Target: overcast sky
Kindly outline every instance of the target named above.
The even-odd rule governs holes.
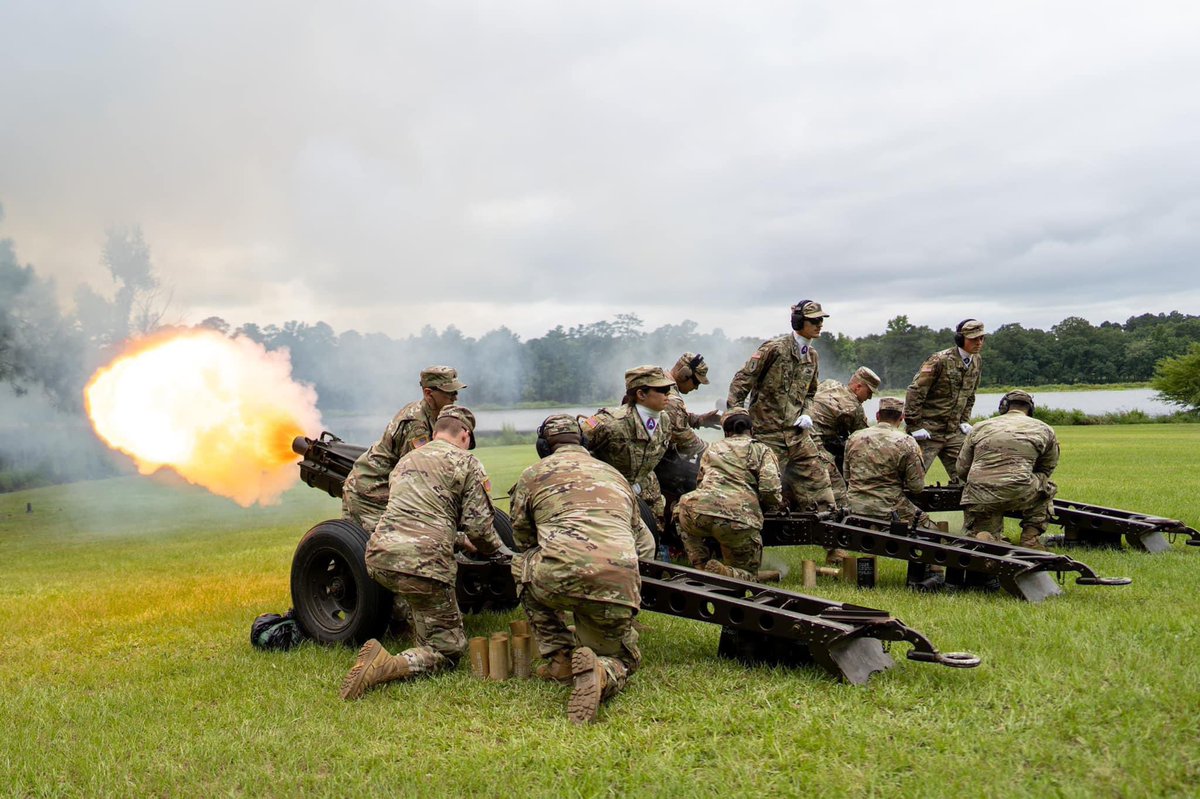
[[[429,2],[4,2],[0,6],[0,235],[15,240],[19,257],[57,280],[65,300],[80,281],[109,289],[98,255],[109,224],[140,224],[182,322],[218,315],[233,323],[299,320],[402,336],[428,323],[477,335],[503,323],[528,338],[552,328],[637,312],[651,326],[688,319],[738,335],[766,335],[786,329],[789,303],[818,298],[832,315],[827,329],[858,335],[880,331],[892,315],[941,328],[967,316],[1046,327],[1069,315],[1118,320],[1146,311],[1200,312],[1200,3],[908,2]]]

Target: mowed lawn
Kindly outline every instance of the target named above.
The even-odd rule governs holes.
[[[0,495],[0,681],[0,795],[600,796],[607,795],[736,796],[1195,796],[1200,788],[1200,549],[1177,543],[1169,553],[1076,552],[1103,575],[1131,575],[1135,584],[1120,589],[1067,585],[1064,595],[1034,606],[1000,595],[919,595],[903,589],[904,564],[882,561],[881,588],[867,592],[827,580],[812,593],[889,610],[945,650],[969,650],[984,658],[975,671],[908,662],[896,644],[897,666],[860,687],[838,684],[816,669],[746,668],[716,657],[718,627],[643,613],[643,665],[626,692],[602,709],[600,724],[578,729],[564,719],[566,688],[536,681],[479,683],[467,671],[372,691],[361,702],[343,703],[336,694],[354,652],[308,644],[290,653],[261,653],[248,645],[249,624],[259,612],[286,610],[291,552],[306,528],[338,514],[337,501],[300,485],[278,507],[245,509],[177,481],[128,478]],[[1060,496],[1200,522],[1200,424],[1061,428]],[[534,456],[531,446],[479,450],[499,497]],[[778,549],[767,551],[767,562],[792,569],[783,586],[798,588],[799,562],[814,550]],[[467,618],[471,636],[502,629],[517,611]]]

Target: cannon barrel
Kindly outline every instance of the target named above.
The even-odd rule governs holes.
[[[292,449],[297,455],[304,456],[306,455],[313,442],[312,440],[304,436],[296,436],[292,443]]]

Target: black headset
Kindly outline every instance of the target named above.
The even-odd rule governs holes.
[[[1013,393],[1010,392],[1002,397],[998,406],[998,410],[1000,414],[1006,414],[1010,409],[1010,405],[1009,394]],[[1034,414],[1035,404],[1031,395],[1027,403],[1029,407],[1028,415],[1032,417]],[[1025,404],[1026,400],[1016,400]]]
[[[539,458],[545,458],[554,452],[545,434],[545,421],[537,427],[535,446]],[[576,428],[577,426],[581,446],[587,447],[587,438],[583,431],[583,429],[576,418]]]
[[[806,317],[803,314],[803,307],[813,300],[806,299],[802,299],[791,308],[791,326],[793,330],[798,332],[803,328],[803,324]]]
[[[955,336],[954,341],[958,347],[963,348],[965,343],[965,337],[962,333],[963,328],[967,323],[978,321],[972,318],[967,318],[958,323],[955,329]]]
[[[704,363],[704,359],[701,354],[697,354],[686,364],[686,368],[689,374],[678,376],[682,379],[693,379],[697,368]]]

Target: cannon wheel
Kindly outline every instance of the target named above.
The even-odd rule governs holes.
[[[364,559],[369,535],[360,525],[347,520],[340,519],[321,522],[308,531],[297,546],[291,568],[291,592],[295,616],[300,625],[312,638],[321,643],[356,645],[385,632],[391,614],[392,594],[367,575]]]
[[[369,536],[363,528],[351,521],[339,519],[322,522],[311,529],[301,540],[294,555],[291,573],[291,595],[297,621],[312,638],[320,643],[357,645],[385,633],[392,614],[393,598],[392,593],[369,577],[365,565],[365,553]],[[502,541],[512,549],[514,543],[510,518],[500,510],[495,510],[495,528]],[[458,601],[465,612],[475,610],[476,600],[465,601],[462,589],[464,581],[460,572]],[[512,606],[513,602],[494,599],[488,606],[503,609]]]

